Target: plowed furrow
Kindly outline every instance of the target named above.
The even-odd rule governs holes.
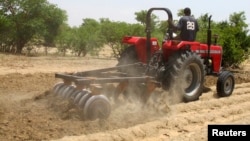
[[[77,138],[79,140],[99,140],[101,135],[103,140],[117,141],[120,140],[137,140],[150,141],[171,140],[175,141],[183,140],[181,141],[198,140],[207,140],[207,128],[208,124],[249,124],[250,118],[250,94],[249,83],[241,85],[237,85],[233,94],[229,97],[222,98],[218,98],[214,96],[214,87],[211,92],[205,94],[205,96],[198,101],[186,103],[181,103],[170,106],[170,112],[161,117],[156,120],[124,129],[120,129],[106,132],[107,133],[97,133],[88,135],[84,135]],[[74,137],[64,137],[62,140],[77,139]]]

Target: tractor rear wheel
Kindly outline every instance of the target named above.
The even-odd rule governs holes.
[[[183,101],[188,102],[198,100],[202,93],[203,89],[204,78],[205,74],[203,61],[200,56],[193,52],[185,51],[185,52],[174,54],[169,60],[169,62],[166,68],[166,73],[165,77],[163,81],[163,85],[168,85],[164,87],[169,89],[170,95],[173,94],[178,97],[179,101]]]
[[[137,53],[136,51],[136,47],[133,45],[132,45],[128,47],[121,53],[119,60],[118,58],[118,64],[115,66],[121,66],[126,65],[123,67],[119,68],[118,71],[125,73],[129,76],[136,76],[140,75],[139,76],[144,73],[145,73],[145,67],[142,65],[136,65],[132,67],[126,66],[127,65],[129,65],[137,63],[141,63],[138,59]]]
[[[135,46],[130,46],[126,48],[125,49],[121,54],[118,60],[118,62],[117,66],[132,64],[138,62],[137,58],[136,49],[135,51]]]
[[[130,46],[126,48],[125,49],[121,54],[119,59],[118,57],[118,64],[115,66],[119,66],[133,64],[138,62],[135,46],[131,45],[133,46]],[[117,69],[121,72],[126,73],[129,75],[134,75],[139,73],[140,71],[139,72],[138,68],[134,67],[123,67],[125,68],[121,68]]]

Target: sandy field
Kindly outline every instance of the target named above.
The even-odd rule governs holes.
[[[207,77],[205,85],[211,88],[211,90],[203,94],[198,101],[184,103],[168,104],[167,100],[161,110],[151,107],[142,109],[138,103],[124,103],[118,106],[112,106],[112,111],[110,117],[105,121],[84,121],[80,118],[76,110],[66,111],[67,107],[56,100],[52,98],[50,91],[53,87],[61,79],[56,79],[54,76],[56,72],[70,72],[90,70],[115,66],[117,61],[113,59],[102,59],[70,57],[30,57],[6,55],[0,54],[0,141],[38,141],[42,140],[51,141],[207,141],[207,128],[208,124],[250,124],[250,74],[248,71],[250,67],[248,63],[244,64],[245,70],[235,73],[236,85],[233,94],[229,97],[219,99],[216,95],[216,90],[215,86],[217,77]],[[157,98],[157,93],[153,96]]]

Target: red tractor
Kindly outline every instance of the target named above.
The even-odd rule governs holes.
[[[223,50],[221,46],[211,43],[211,32],[210,28],[211,16],[209,18],[209,25],[207,37],[207,43],[193,42],[176,40],[173,36],[172,27],[170,26],[168,30],[166,39],[162,42],[160,47],[158,40],[155,38],[151,38],[151,13],[155,10],[161,10],[166,12],[168,16],[168,22],[172,22],[172,14],[170,10],[166,8],[152,8],[148,10],[146,22],[146,37],[127,36],[123,38],[123,43],[129,45],[120,56],[117,66],[109,68],[80,72],[63,74],[61,73],[56,73],[55,77],[63,79],[63,82],[55,85],[53,89],[54,93],[68,99],[82,111],[84,119],[93,120],[97,118],[102,119],[108,118],[110,114],[111,108],[110,100],[109,99],[102,89],[103,84],[110,83],[117,83],[115,90],[108,89],[108,93],[113,93],[114,99],[117,99],[121,92],[125,94],[128,87],[140,87],[142,84],[144,89],[140,95],[141,100],[146,103],[150,95],[154,90],[156,88],[161,88],[170,92],[168,93],[178,95],[182,101],[189,102],[199,99],[203,91],[205,76],[211,75],[218,76],[217,85],[217,93],[219,97],[223,97],[230,96],[233,91],[235,83],[234,76],[230,71],[224,70],[221,67]]]
[[[161,48],[156,38],[151,38],[151,25],[150,27],[151,19],[150,21],[151,13],[155,10],[162,10],[166,12],[168,16],[168,22],[172,22],[172,14],[170,10],[166,8],[150,8],[147,14],[146,25],[146,37],[139,37],[131,36],[123,38],[123,43],[130,45],[121,55],[118,65],[122,65],[140,62],[147,64],[146,70],[145,74],[151,76],[155,77],[158,82],[160,82],[162,89],[168,90],[174,85],[178,89],[178,93],[183,96],[183,100],[187,102],[197,100],[201,95],[203,91],[203,86],[204,80],[206,75],[213,75],[218,76],[217,85],[217,92],[218,96],[222,97],[229,96],[232,94],[234,87],[234,77],[232,73],[228,71],[223,71],[221,67],[223,50],[221,46],[215,44],[211,44],[211,32],[210,27],[211,15],[209,18],[209,27],[207,37],[207,43],[194,42],[175,40],[173,36],[173,30],[171,26],[168,30],[166,40],[161,43]]]

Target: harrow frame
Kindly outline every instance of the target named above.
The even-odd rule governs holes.
[[[144,65],[141,63],[136,63],[134,64],[124,65],[107,68],[80,72],[72,73],[55,73],[55,78],[63,79],[63,83],[59,83],[55,85],[53,89],[55,94],[60,95],[64,98],[70,99],[74,101],[73,103],[83,110],[84,119],[91,120],[100,119],[104,119],[108,118],[111,110],[111,104],[107,96],[102,93],[103,89],[102,84],[114,83],[117,84],[115,89],[113,93],[115,103],[117,100],[119,95],[125,91],[128,87],[130,83],[144,83],[146,87],[141,96],[141,102],[146,103],[149,98],[151,94],[156,88],[160,86],[160,83],[156,81],[154,77],[148,76],[143,74],[143,73],[135,75],[129,74],[130,73],[119,72],[119,69],[123,68],[138,67]],[[90,99],[94,96],[95,98]]]

